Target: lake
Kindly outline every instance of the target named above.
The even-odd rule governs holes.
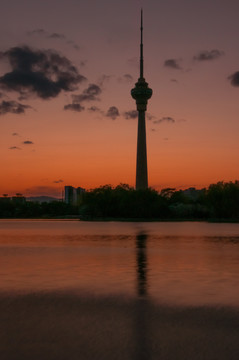
[[[239,359],[238,331],[239,323],[239,224],[222,224],[199,222],[88,222],[60,220],[0,220],[0,360],[39,360],[45,358],[49,360],[92,360],[97,359],[169,360],[182,359],[206,360]]]
[[[150,222],[146,223],[120,222],[101,222],[18,220],[0,220],[0,261],[1,265],[0,282],[0,292],[13,291],[72,290],[82,293],[97,295],[114,295],[136,297],[143,293],[157,302],[176,304],[199,305],[207,304],[228,305],[239,305],[239,224],[219,224],[199,222]]]

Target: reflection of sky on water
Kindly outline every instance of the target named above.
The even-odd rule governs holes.
[[[147,294],[157,302],[177,304],[214,304],[239,305],[239,224],[176,223],[90,223],[59,221],[0,221],[0,289],[12,291],[66,289],[98,295],[121,295],[135,297],[135,290],[141,297]]]

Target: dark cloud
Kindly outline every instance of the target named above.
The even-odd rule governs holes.
[[[31,108],[30,106],[19,103],[15,101],[2,101],[0,104],[0,115],[3,115],[8,113],[19,114],[24,114],[26,109]]]
[[[19,134],[15,132],[11,134],[13,135],[11,136],[19,136]]]
[[[170,139],[166,138],[163,138],[164,141],[168,141]]]
[[[3,75],[0,79],[0,88],[9,91],[15,91],[25,98],[34,95],[42,99],[48,99],[56,97],[63,91],[72,91],[77,89],[78,84],[85,80],[85,77],[79,74],[77,69],[73,65],[66,57],[60,55],[56,52],[52,50],[34,50],[26,46],[21,47],[15,47],[10,49],[5,52],[0,53],[1,58],[8,60],[11,67],[12,71]]]
[[[104,112],[99,108],[95,106],[92,106],[86,110],[90,111],[88,112],[94,113],[98,113],[104,115]]]
[[[122,75],[124,76],[122,77],[128,81],[133,81],[133,79],[132,75],[128,74],[124,74],[126,75]]]
[[[61,179],[53,181],[53,183],[57,184],[65,182]]]
[[[229,81],[230,79],[231,85],[236,87],[239,86],[239,71],[238,71],[234,73],[228,77]]]
[[[151,120],[150,121],[156,118],[155,117],[155,116],[147,112],[146,115],[147,120]]]
[[[48,33],[43,29],[35,29],[31,31],[27,31],[27,35],[31,36],[34,35],[48,35]]]
[[[178,83],[178,80],[174,79],[172,79],[169,81],[176,83]]]
[[[85,109],[81,104],[77,103],[71,103],[73,104],[69,104],[64,106],[64,110],[70,110],[74,111],[79,112],[83,111]]]
[[[22,149],[16,146],[13,146],[8,148],[11,150],[20,150]]]
[[[127,62],[130,66],[135,68],[137,67],[138,69],[139,63],[138,57],[133,57],[129,59],[128,58]]]
[[[154,124],[159,124],[165,122],[171,123],[175,123],[175,119],[174,119],[171,117],[162,117],[161,119],[153,121]]]
[[[111,106],[108,110],[106,114],[107,117],[109,117],[114,120],[120,115],[119,112],[118,108],[114,106]]]
[[[92,107],[88,108],[88,111],[95,112],[100,112],[101,111],[98,107],[94,106],[90,106]]]
[[[72,95],[73,103],[79,103],[85,101],[92,101],[99,100],[98,95],[100,95],[102,91],[100,87],[98,85],[94,84],[89,84],[88,88],[84,90],[82,94],[76,95]]]
[[[149,129],[153,132],[155,132],[157,130],[154,128]]]
[[[125,119],[134,119],[138,118],[138,111],[136,110],[129,110],[131,111],[124,112],[124,115]]]
[[[70,45],[76,50],[80,50],[80,48],[75,42],[71,40],[67,40],[66,43]]]
[[[35,144],[31,141],[27,140],[25,141],[23,141],[22,144],[26,145],[30,145]]]
[[[199,61],[208,61],[216,59],[224,55],[224,52],[216,49],[209,51],[202,51],[198,53],[198,54],[193,57],[194,60]]]
[[[82,67],[86,66],[87,62],[87,60],[84,60],[80,61],[80,66],[82,66]]]
[[[87,101],[92,101],[99,100],[98,95],[100,95],[102,91],[100,87],[98,85],[94,84],[90,84],[87,89],[86,89],[81,93],[83,94],[76,95],[72,95],[72,104],[65,105],[64,108],[66,110],[78,111],[79,112],[84,110],[84,108],[81,104],[82,102]],[[91,109],[90,107],[90,111],[96,111],[96,107],[92,107]]]
[[[103,86],[104,84],[109,82],[113,76],[112,75],[108,75],[104,74],[99,78],[98,83],[100,86]]]
[[[179,70],[181,70],[182,69],[180,65],[179,64],[179,60],[175,59],[167,59],[166,61],[165,59],[164,66],[167,67],[174,69]]]
[[[100,95],[102,91],[100,87],[98,85],[94,84],[90,84],[87,89],[86,89],[81,93],[83,94],[76,95],[72,95],[72,104],[65,105],[64,108],[66,110],[71,110],[80,112],[80,111],[84,110],[84,108],[81,104],[82,102],[87,101],[92,101],[99,100],[98,95]],[[96,107],[94,110],[90,109],[93,111],[96,109]]]
[[[53,34],[49,34],[48,37],[48,38],[59,39],[65,39],[65,36],[63,34],[55,33],[51,33]]]
[[[131,83],[133,81],[133,77],[129,74],[124,74],[123,76],[118,78],[119,83],[120,82],[127,83]]]
[[[67,44],[71,45],[74,49],[78,50],[80,49],[79,47],[74,41],[70,40],[67,39],[64,34],[53,32],[55,33],[48,33],[50,32],[43,30],[45,29],[34,29],[36,30],[28,31],[27,34],[29,36],[36,35],[45,37],[46,38],[51,39],[55,39],[64,40]]]
[[[57,39],[65,39],[65,35],[64,34],[53,32],[55,33],[50,33],[47,31],[43,29],[35,29],[37,30],[29,31],[26,33],[31,36],[32,35],[43,35],[48,38]]]

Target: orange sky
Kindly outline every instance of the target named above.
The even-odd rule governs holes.
[[[239,113],[238,88],[231,85],[228,77],[239,70],[239,54],[236,34],[239,30],[237,16],[239,5],[233,0],[226,2],[218,1],[213,5],[203,0],[197,5],[185,0],[180,4],[175,0],[160,4],[152,0],[146,2],[133,0],[115,4],[106,0],[102,1],[108,9],[106,14],[103,6],[99,7],[96,1],[82,2],[68,1],[34,4],[27,0],[20,6],[19,2],[3,0],[2,12],[5,19],[0,25],[0,32],[7,35],[3,40],[0,51],[5,52],[14,46],[26,45],[33,49],[52,49],[70,60],[87,80],[79,84],[73,94],[82,94],[89,84],[96,84],[101,90],[97,100],[88,100],[81,103],[86,110],[79,112],[62,109],[72,101],[71,91],[60,91],[58,96],[45,100],[32,91],[25,99],[19,99],[19,92],[0,89],[0,101],[14,101],[31,106],[22,114],[0,113],[1,132],[0,137],[1,164],[0,193],[14,194],[19,191],[25,195],[60,195],[64,185],[80,186],[88,189],[105,184],[135,183],[137,119],[125,119],[125,111],[135,110],[135,104],[129,92],[138,78],[139,30],[139,7],[144,4],[145,44],[145,77],[154,93],[148,104],[148,112],[153,118],[147,121],[147,134],[149,185],[157,189],[168,187],[203,187],[221,180],[227,181],[239,179],[238,141],[239,127],[238,117]],[[12,70],[6,57],[0,61],[0,77]],[[117,107],[120,115],[113,119],[105,115],[111,106]],[[201,51],[212,56],[206,60],[195,60]],[[55,4],[59,15],[53,18],[50,13]],[[93,113],[86,109],[95,105],[101,110]],[[167,59],[175,61],[169,66],[164,66]],[[11,13],[14,4],[17,11]],[[33,144],[22,144],[30,140]],[[215,48],[218,55],[213,56]]]

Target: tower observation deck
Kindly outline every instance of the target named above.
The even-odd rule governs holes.
[[[140,51],[140,76],[135,86],[131,91],[131,96],[136,100],[136,104],[138,113],[138,125],[137,148],[136,173],[136,190],[148,188],[148,181],[147,158],[146,133],[145,118],[145,113],[147,109],[147,101],[151,98],[152,94],[152,89],[149,88],[147,83],[144,78],[143,47],[143,12],[141,8],[141,25],[140,30],[141,34]]]

